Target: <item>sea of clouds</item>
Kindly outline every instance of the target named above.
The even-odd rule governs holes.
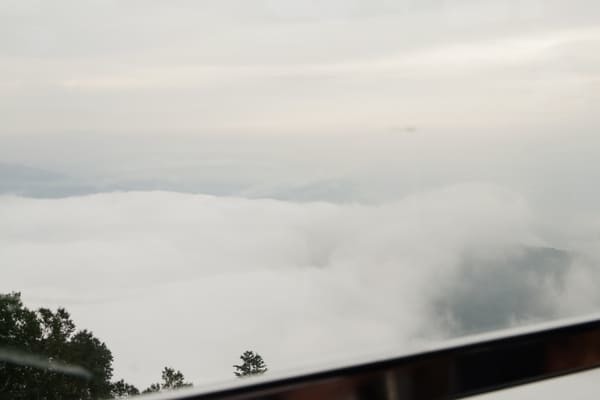
[[[259,351],[274,372],[387,351],[391,356],[455,336],[597,311],[600,299],[596,289],[600,279],[595,251],[600,224],[588,219],[583,222],[541,219],[523,196],[500,186],[474,183],[448,186],[412,194],[394,202],[379,204],[298,203],[265,199],[251,199],[165,192],[116,192],[58,199],[37,199],[0,195],[0,261],[2,265],[1,292],[21,291],[27,306],[67,307],[79,328],[88,328],[105,341],[115,356],[115,375],[143,387],[159,379],[162,367],[168,364],[180,370],[197,385],[232,378],[232,366],[245,349]]]

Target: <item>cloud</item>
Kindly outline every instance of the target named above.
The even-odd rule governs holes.
[[[389,355],[398,354],[426,342],[475,331],[496,328],[578,312],[578,306],[560,307],[560,297],[571,278],[568,271],[572,255],[549,248],[535,230],[535,217],[521,195],[494,185],[465,184],[414,194],[393,203],[379,205],[295,203],[274,200],[230,198],[163,192],[124,192],[58,199],[32,199],[9,196],[0,197],[0,240],[3,275],[0,291],[21,290],[28,305],[66,306],[79,326],[91,329],[114,351],[116,374],[143,386],[157,379],[162,365],[175,365],[197,384],[230,378],[232,365],[243,350],[254,349],[263,355],[272,370],[283,370],[387,350]],[[498,313],[491,321],[486,311]]]

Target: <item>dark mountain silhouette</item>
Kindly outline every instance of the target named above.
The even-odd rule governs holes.
[[[506,328],[519,322],[546,320],[557,318],[555,304],[556,294],[560,292],[567,272],[572,260],[572,255],[566,251],[547,247],[519,247],[508,250],[493,252],[470,253],[465,255],[461,264],[459,278],[443,290],[443,295],[433,302],[435,313],[444,325],[444,329],[450,329],[454,336]]]
[[[0,194],[11,194],[29,197],[54,198],[72,196],[93,193],[99,191],[91,186],[82,184],[70,177],[53,171],[16,164],[0,163]]]

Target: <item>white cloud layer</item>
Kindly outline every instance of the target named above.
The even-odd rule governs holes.
[[[162,192],[111,193],[61,199],[31,199],[8,196],[0,197],[0,255],[3,275],[0,291],[21,290],[28,305],[66,306],[79,326],[91,329],[114,351],[116,374],[141,386],[158,379],[162,365],[173,365],[197,384],[229,378],[236,359],[246,348],[259,351],[274,371],[393,349],[397,354],[426,342],[458,334],[589,311],[599,303],[595,288],[594,252],[589,247],[598,226],[578,231],[579,237],[550,244],[537,230],[536,216],[521,195],[497,186],[469,183],[408,196],[394,203],[379,205],[302,204],[262,199],[255,200]],[[561,245],[565,254],[547,248]],[[491,322],[483,317],[493,312],[497,314]],[[465,305],[465,301],[478,305],[480,310]],[[516,307],[510,303],[512,297],[521,303]]]

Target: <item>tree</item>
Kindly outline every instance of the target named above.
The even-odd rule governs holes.
[[[132,396],[139,395],[140,393],[138,389],[134,386],[127,383],[122,379],[111,384],[111,392],[112,398],[117,399],[126,399]]]
[[[264,373],[268,370],[262,358],[259,354],[252,351],[245,351],[239,358],[244,362],[240,365],[234,365],[235,370],[234,373],[237,377],[243,377],[255,375],[259,375]]]
[[[18,360],[22,353],[29,354],[36,354],[41,348],[41,337],[42,333],[40,322],[36,313],[25,308],[21,302],[20,293],[13,293],[9,294],[0,294],[0,349],[7,354],[0,358],[0,398],[6,398],[23,399],[27,397],[27,390],[40,381],[45,374],[36,368],[14,362],[9,362],[10,358]]]
[[[161,388],[159,383],[154,383],[152,384],[141,393],[145,394],[150,393],[159,392]]]
[[[150,393],[157,392],[161,390],[171,390],[183,388],[192,386],[193,383],[185,382],[185,378],[181,371],[165,366],[161,374],[162,384],[156,383],[153,384],[143,391],[143,393]]]
[[[105,344],[95,337],[87,330],[77,332],[72,337],[69,344],[69,348],[71,360],[84,368],[91,373],[92,376],[88,383],[88,390],[93,399],[110,397],[112,386],[110,382],[112,375],[112,364],[113,358],[111,353]]]
[[[165,367],[162,372],[162,381],[163,379],[162,389],[168,389],[166,390],[188,387],[192,386],[192,384],[185,381],[184,375],[178,370],[176,372],[173,368]]]
[[[111,384],[113,355],[108,347],[88,330],[77,331],[69,313],[63,307],[54,312],[46,308],[40,308],[36,311],[30,310],[22,304],[20,293],[0,294],[0,399],[88,400],[118,395],[122,397],[122,388],[126,393],[135,394],[137,389],[121,380]]]

